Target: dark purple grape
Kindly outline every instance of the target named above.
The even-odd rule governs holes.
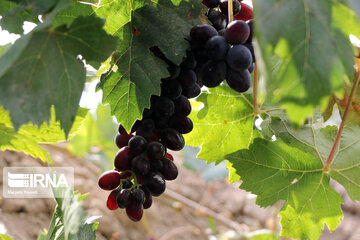
[[[122,188],[124,189],[128,189],[132,187],[133,185],[133,184],[129,179],[128,181],[124,181],[122,184]]]
[[[116,188],[120,185],[120,181],[121,177],[119,172],[114,170],[110,170],[105,172],[99,177],[98,183],[99,187],[103,189],[104,190],[112,190]]]
[[[136,121],[133,125],[131,129],[131,133],[134,133],[136,130],[137,132],[137,130],[141,125],[142,121],[140,120],[136,120]]]
[[[132,221],[136,222],[140,221],[143,215],[143,205],[141,204],[137,204],[133,202],[127,207],[126,206],[126,211],[127,215]]]
[[[185,59],[180,65],[181,68],[184,69],[193,69],[195,68],[197,63],[193,52],[188,50],[187,53],[187,55]]]
[[[182,94],[175,102],[175,113],[178,115],[183,116],[187,116],[191,113],[191,109],[192,109],[190,101],[184,96]]]
[[[153,142],[148,145],[147,154],[147,156],[151,159],[155,159],[160,160],[164,157],[166,153],[166,149],[164,145],[159,142]]]
[[[196,75],[194,71],[190,69],[182,69],[182,70],[179,76],[178,80],[183,87],[189,87],[196,83],[197,77],[196,79]]]
[[[169,126],[177,130],[179,133],[184,134],[191,132],[193,128],[193,123],[189,117],[177,115],[174,115],[169,121]]]
[[[155,123],[156,127],[160,129],[165,128],[168,126],[168,121],[170,117],[161,115],[161,114],[156,112],[153,117],[153,119]]]
[[[149,131],[150,132],[154,130],[155,126],[154,121],[151,119],[147,119],[143,121],[141,126],[139,127],[142,129],[146,131]]]
[[[143,204],[145,201],[145,194],[143,190],[141,189],[136,189],[131,192],[131,201],[136,203],[139,204]]]
[[[151,117],[153,112],[153,109],[151,109],[145,108],[143,112],[143,119],[147,119]]]
[[[220,9],[222,13],[226,16],[228,15],[228,0],[221,0],[220,3]],[[241,6],[238,0],[233,0],[233,15],[234,15],[238,14],[241,10]]]
[[[134,155],[130,150],[128,146],[121,148],[117,153],[115,157],[114,164],[116,168],[117,169],[121,171],[129,170],[131,167],[131,160],[134,156]]]
[[[163,167],[163,163],[162,160],[160,160],[150,159],[150,167],[151,171],[155,172],[160,171],[161,171]]]
[[[166,180],[173,180],[177,178],[178,174],[178,169],[174,163],[174,162],[166,158],[164,158],[163,161],[163,165],[164,165],[161,172]]]
[[[233,69],[228,69],[227,78],[226,80],[229,86],[234,90],[241,93],[244,92],[245,92],[250,88],[251,82],[251,76],[248,70],[237,71],[231,70]]]
[[[180,72],[180,67],[172,63],[170,65],[169,63],[168,69],[167,67],[169,74],[170,72],[170,77],[168,78],[172,79],[176,79],[179,76]]]
[[[253,43],[245,43],[244,46],[248,48],[250,50],[252,57],[253,62],[255,62],[256,61],[255,56]]]
[[[131,152],[132,152],[137,155],[142,153],[146,151],[148,142],[147,141],[144,137],[140,136],[133,136],[129,141],[128,146]]]
[[[140,155],[135,157],[134,157],[131,162],[132,169],[135,173],[136,174],[141,176],[145,176],[150,170],[150,164],[148,160],[144,157]]]
[[[207,24],[200,24],[202,25],[197,25],[192,28],[190,34],[191,39],[193,44],[194,44],[199,47],[204,46],[208,39],[209,39],[214,36],[218,35],[218,34],[215,28]]]
[[[226,63],[223,61],[217,61],[209,60],[204,66],[202,70],[202,81],[205,86],[211,88],[219,86],[224,79],[225,81],[226,75],[226,69],[227,71]]]
[[[248,39],[247,38],[246,43],[251,43],[253,38],[253,26],[254,28],[253,24],[253,20],[252,19],[246,22],[248,24],[250,31]]]
[[[213,60],[224,60],[229,49],[229,45],[226,41],[224,37],[220,36],[214,36],[208,40],[205,46],[205,50],[207,54],[208,57]]]
[[[116,198],[116,202],[118,207],[121,208],[125,208],[130,205],[131,201],[131,191],[128,189],[122,189],[118,194]]]
[[[228,24],[228,25],[225,31],[225,38],[227,42],[233,45],[241,44],[245,43],[247,39],[248,39],[250,34],[250,30],[249,25],[245,22],[241,20],[235,20]]]
[[[145,202],[143,204],[143,208],[146,209],[150,208],[152,204],[152,197],[150,192],[146,187],[142,186],[141,189],[144,191],[145,195]]]
[[[111,210],[116,210],[118,207],[116,200],[117,196],[119,192],[119,190],[117,189],[115,190],[113,190],[109,195],[107,199],[107,203],[106,204],[108,209]]]
[[[129,134],[118,134],[120,133],[116,134],[115,138],[115,142],[117,146],[119,149],[125,146],[127,146],[129,141],[133,136],[132,134],[128,135]]]
[[[251,63],[253,64],[249,67],[251,68],[248,68],[249,73],[252,73],[254,71],[255,67],[255,63]]]
[[[226,16],[221,13],[221,12],[214,9],[209,9],[208,13],[207,11],[207,16],[209,20],[213,25],[214,28],[218,30],[223,29],[225,28],[227,23],[226,18]]]
[[[173,115],[175,110],[175,106],[173,101],[171,99],[164,97],[159,97],[156,102],[155,105],[155,109],[158,114],[163,116],[165,117],[169,117]]]
[[[213,8],[215,8],[219,6],[220,1],[218,0],[205,0],[206,3],[208,7]]]
[[[222,29],[218,32],[219,36],[223,36],[224,38],[226,29]]]
[[[119,133],[124,135],[128,135],[128,134],[124,127],[120,124],[119,123],[118,131]]]
[[[185,145],[185,141],[183,137],[179,132],[172,128],[167,128],[161,131],[161,139],[163,144],[168,148],[172,150],[177,151],[181,150],[184,146]]]
[[[230,68],[234,70],[239,71],[247,69],[251,66],[252,62],[252,58],[251,53],[249,49],[243,45],[236,45],[231,48],[230,48],[226,57],[226,60]]]
[[[190,87],[183,87],[183,93],[182,93],[185,97],[189,98],[193,98],[198,96],[199,94],[200,96],[201,90],[200,86],[196,83],[192,86]]]
[[[170,81],[163,82],[161,85],[161,95],[168,98],[175,100],[176,99],[180,96],[182,92],[182,88],[179,82],[175,80],[168,80]]]
[[[150,192],[153,196],[159,196],[165,191],[166,187],[166,185],[165,180],[162,174],[158,172],[150,172],[146,178],[145,179],[145,185],[146,187]]]

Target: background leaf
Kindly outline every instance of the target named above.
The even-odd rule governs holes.
[[[287,110],[289,116],[293,122],[300,124],[312,113],[317,105],[324,109],[331,94],[341,92],[344,79],[353,80],[354,74],[353,50],[347,36],[342,33],[332,17],[332,6],[333,2],[329,1],[290,0],[285,2],[280,0],[261,0],[254,3],[257,38],[260,49],[265,61],[265,69],[267,73],[267,96],[270,101],[278,103]],[[278,55],[282,60],[279,70],[272,75],[272,64],[270,60],[272,55]]]
[[[68,6],[67,1],[60,1],[57,6],[42,24],[38,25],[35,29],[15,42],[13,46],[0,56],[0,81],[1,85],[0,94],[0,102],[6,109],[10,110],[11,119],[16,130],[21,125],[29,122],[38,125],[49,119],[51,105],[55,106],[57,119],[60,120],[61,126],[67,135],[72,125],[78,109],[78,104],[85,82],[85,71],[84,64],[76,57],[80,54],[91,64],[97,66],[110,55],[116,44],[116,39],[106,34],[102,28],[104,21],[94,16],[79,17],[68,27],[64,25],[56,28],[50,27],[52,19],[59,12]],[[21,91],[22,98],[17,97]]]

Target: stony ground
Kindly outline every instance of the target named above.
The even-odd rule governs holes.
[[[99,165],[71,156],[63,147],[51,147],[50,151],[56,166],[72,166],[75,170],[75,189],[83,193],[90,192],[83,204],[89,215],[103,216],[99,219],[98,239],[120,240],[207,240],[212,235],[230,233],[234,230],[246,232],[262,229],[267,229],[275,232],[279,231],[277,213],[282,203],[270,208],[264,209],[256,206],[254,196],[238,189],[238,184],[229,184],[224,180],[214,181],[208,184],[198,176],[199,175],[180,166],[180,174],[178,180],[168,183],[167,190],[163,196],[155,199],[153,206],[145,212],[143,220],[139,223],[134,223],[129,220],[123,210],[111,211],[107,210],[105,203],[108,193],[97,188],[97,179],[100,173]],[[5,232],[16,240],[28,240],[35,239],[41,229],[47,228],[50,222],[55,203],[53,199],[3,199],[0,204],[0,233]],[[343,207],[345,217],[338,229],[332,234],[325,230],[321,240],[360,240],[360,205],[351,201],[340,186],[334,184],[335,188],[344,195],[345,203]],[[26,155],[8,151],[0,152],[0,167],[11,166],[42,166],[43,163]],[[2,172],[0,172],[0,195],[2,195]],[[215,224],[209,224],[209,215],[215,220]],[[177,155],[178,164],[181,164],[181,157]],[[225,234],[222,239],[228,239]]]

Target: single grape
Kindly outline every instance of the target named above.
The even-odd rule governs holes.
[[[188,98],[193,98],[198,96],[199,94],[200,96],[201,90],[200,86],[196,83],[192,86],[190,87],[183,87],[183,95]]]
[[[226,16],[221,13],[221,12],[214,9],[209,9],[208,13],[207,11],[207,16],[209,20],[213,25],[214,28],[218,30],[223,29],[225,28],[227,23],[226,18]]]
[[[144,176],[149,172],[150,168],[150,164],[148,160],[144,157],[140,155],[139,155],[135,157],[131,160],[131,162],[132,170],[137,174],[143,176]]]
[[[152,197],[150,192],[146,187],[142,186],[141,189],[144,191],[145,195],[145,202],[143,204],[143,208],[146,209],[150,208],[152,204]]]
[[[226,57],[226,60],[228,64],[233,70],[240,71],[246,69],[247,69],[251,66],[252,62],[252,58],[251,53],[249,49],[243,45],[236,45],[231,48],[230,48]]]
[[[222,13],[226,16],[228,15],[228,0],[221,0],[220,3],[220,9]],[[241,6],[238,0],[233,0],[233,15],[234,15],[238,14],[241,10]]]
[[[217,61],[209,60],[204,66],[202,70],[202,78],[203,84],[207,87],[211,88],[219,86],[224,79],[225,81],[226,75],[226,68],[227,70],[226,63],[223,61]]]
[[[118,207],[116,199],[119,192],[119,190],[117,189],[115,190],[113,190],[109,195],[107,199],[107,200],[106,204],[108,209],[111,210],[116,210]]]
[[[245,22],[241,20],[235,20],[228,24],[228,25],[225,31],[225,38],[227,42],[233,45],[246,43],[247,38],[248,40],[250,34],[250,30],[249,25]]]
[[[161,95],[168,98],[175,100],[176,99],[180,96],[182,92],[182,88],[179,82],[175,80],[168,80],[170,81],[163,82],[161,85]]]
[[[98,183],[99,187],[103,189],[104,190],[112,190],[118,187],[120,183],[121,176],[119,172],[114,170],[110,170],[105,172],[99,177]]]
[[[193,128],[193,123],[189,117],[177,115],[172,116],[169,121],[169,126],[177,130],[179,133],[184,134],[191,132]]]
[[[209,39],[214,36],[218,35],[218,34],[215,28],[207,24],[200,24],[202,25],[197,25],[192,28],[190,34],[191,39],[193,44],[194,44],[199,47],[204,46],[208,39]]]
[[[182,94],[175,102],[175,113],[178,115],[184,116],[188,116],[191,112],[191,104],[189,100],[184,96]]]
[[[137,129],[141,126],[142,122],[141,120],[136,120],[136,121],[133,125],[131,129],[131,133],[135,133],[133,132],[137,131]]]
[[[173,161],[174,159],[172,155],[168,153],[163,157],[169,159]]]
[[[161,172],[166,180],[173,180],[177,178],[178,174],[178,169],[174,163],[174,162],[166,158],[164,158],[163,161],[163,168]]]
[[[132,152],[137,155],[142,153],[146,151],[148,143],[144,137],[140,136],[133,136],[129,141],[128,146],[131,152]]]
[[[131,160],[134,156],[134,155],[130,150],[128,146],[121,148],[117,153],[115,157],[114,164],[117,169],[121,171],[129,170],[131,167]]]
[[[119,133],[124,135],[128,135],[128,134],[124,127],[120,124],[119,123],[118,131]]]
[[[145,194],[143,190],[139,188],[134,190],[131,193],[131,201],[136,203],[139,204],[143,204],[145,201]]]
[[[190,87],[194,84],[195,84],[197,79],[194,71],[189,69],[182,69],[180,74],[178,80],[183,87]]]
[[[150,191],[153,196],[159,196],[165,191],[166,185],[165,180],[162,174],[158,172],[150,172],[146,178],[145,179],[145,185],[149,191]]]
[[[155,172],[157,171],[161,171],[163,167],[163,163],[162,160],[157,160],[153,159],[151,160],[150,161],[150,167],[151,171]]]
[[[233,69],[228,69],[227,78],[226,80],[229,86],[236,91],[242,93],[242,92],[246,92],[250,87],[251,83],[251,76],[248,70],[237,71],[231,70]]]
[[[241,2],[240,4],[241,6],[241,12],[240,10],[239,14],[235,15],[234,16],[235,19],[240,20],[247,21],[253,19],[253,12],[252,8],[248,5],[244,3]]]
[[[132,134],[128,135],[129,134],[118,134],[120,133],[116,134],[115,138],[115,142],[117,146],[119,149],[125,146],[127,146],[129,141],[133,136]]]
[[[248,24],[250,31],[250,33],[248,39],[247,38],[246,43],[250,43],[252,42],[253,34],[253,26],[254,28],[253,24],[253,20],[252,19],[246,22]]]
[[[224,37],[220,36],[214,36],[208,40],[205,46],[205,50],[207,53],[207,55],[210,59],[215,60],[224,60],[226,56],[228,49],[229,51],[229,46]]]
[[[142,122],[142,123],[140,127],[142,129],[146,131],[150,131],[150,132],[154,130],[155,126],[155,124],[153,120],[151,119],[147,119],[143,121]]]
[[[256,61],[255,56],[253,43],[245,43],[244,46],[248,48],[251,53],[253,62],[255,62]]]
[[[170,99],[165,97],[159,97],[156,102],[155,105],[155,109],[157,113],[165,117],[169,117],[174,114],[175,108],[174,102]]]
[[[218,0],[205,0],[208,7],[213,8],[215,8],[219,6],[220,1]]]
[[[187,55],[183,62],[180,65],[181,68],[184,69],[193,69],[195,68],[197,63],[193,52],[188,50],[186,51]]]
[[[136,222],[140,221],[143,215],[143,205],[141,204],[137,204],[133,202],[127,207],[126,206],[126,211],[127,215],[132,221]]]
[[[185,145],[185,141],[183,137],[179,132],[172,128],[167,128],[161,131],[161,139],[163,144],[168,148],[172,150],[177,151],[181,150],[184,146]]]
[[[159,142],[153,142],[149,144],[147,150],[147,156],[151,159],[155,159],[160,160],[164,157],[166,153],[166,149],[164,145]]]
[[[128,189],[122,189],[118,194],[116,198],[116,202],[118,207],[121,208],[125,208],[130,205],[131,201],[131,191]]]
[[[255,67],[255,63],[251,63],[253,64],[249,67],[251,68],[248,68],[249,73],[252,73],[254,71]]]
[[[170,65],[169,63],[168,69],[167,67],[169,74],[170,72],[170,79],[175,79],[179,76],[180,72],[180,67],[172,63]]]

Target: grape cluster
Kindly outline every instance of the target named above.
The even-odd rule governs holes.
[[[221,84],[225,79],[229,86],[236,91],[241,92],[245,92],[250,88],[251,82],[251,74],[254,70],[255,66],[255,58],[252,40],[253,30],[252,10],[251,7],[237,0],[233,0],[233,6],[234,16],[236,20],[228,23],[227,19],[228,9],[228,1],[210,0],[204,0],[203,3],[210,8],[206,14],[212,25],[204,24],[195,26],[191,29],[190,36],[191,52],[193,53],[196,63],[195,71],[199,84],[207,87],[212,88]]]
[[[129,134],[120,124],[115,140],[116,144],[120,149],[116,155],[114,161],[115,169],[104,173],[99,177],[99,187],[105,190],[112,190],[107,201],[107,206],[110,210],[114,210],[118,208],[125,208],[129,218],[134,221],[138,221],[142,218],[143,210],[149,208],[152,204],[152,196],[159,196],[165,191],[166,185],[166,180],[173,180],[177,178],[178,174],[178,170],[173,161],[173,156],[167,152],[167,149],[178,151],[184,147],[185,143],[182,135],[190,132],[193,128],[193,124],[191,120],[188,116],[191,111],[191,105],[188,99],[198,96],[201,92],[201,88],[197,83],[196,75],[193,69],[197,63],[192,62],[195,59],[185,58],[179,67],[166,58],[159,48],[155,47],[151,48],[154,55],[165,61],[168,65],[169,77],[161,80],[161,96],[151,96],[151,105],[149,109],[145,109],[141,121],[136,121]],[[114,58],[118,57],[114,52]]]

